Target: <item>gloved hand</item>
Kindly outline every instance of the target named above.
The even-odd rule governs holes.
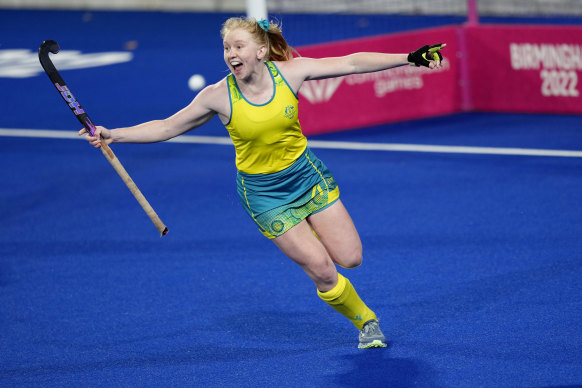
[[[423,66],[431,68],[438,67],[443,58],[442,54],[439,51],[447,45],[440,43],[430,46],[426,45],[415,51],[409,53],[408,57],[408,61],[410,65],[415,66]]]

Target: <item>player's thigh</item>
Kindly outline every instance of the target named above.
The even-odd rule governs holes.
[[[362,258],[362,246],[360,238],[355,226],[349,214],[340,199],[325,209],[308,217],[308,221],[319,237],[333,261],[342,266],[348,268],[352,268],[361,264]]]
[[[316,237],[313,233],[309,224],[304,220],[273,240],[273,241],[278,248],[296,263],[301,266],[316,283],[333,283],[333,286],[337,280],[336,270],[332,260],[324,245]]]

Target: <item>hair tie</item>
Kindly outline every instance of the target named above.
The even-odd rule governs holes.
[[[267,32],[269,31],[269,21],[264,19],[262,20],[257,21],[257,22],[262,29]]]

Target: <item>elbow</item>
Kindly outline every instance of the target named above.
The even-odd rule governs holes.
[[[163,141],[168,140],[174,137],[176,136],[172,134],[172,129],[171,131],[172,126],[168,119],[161,120],[161,122],[160,141]]]
[[[350,74],[356,74],[360,73],[365,72],[365,70],[362,65],[361,57],[360,53],[355,53],[347,56],[347,73]]]
[[[183,129],[178,126],[172,118],[168,118],[160,121],[161,125],[161,129],[159,132],[159,141],[165,141],[173,138],[183,133],[187,132],[188,128]]]

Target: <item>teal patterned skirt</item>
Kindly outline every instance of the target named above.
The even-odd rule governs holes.
[[[279,172],[268,174],[248,174],[238,171],[237,176],[237,190],[244,208],[249,215],[257,224],[261,232],[270,239],[278,237],[310,215],[319,212],[334,203],[339,197],[339,189],[331,173],[322,161],[307,147],[303,154],[289,167]]]

